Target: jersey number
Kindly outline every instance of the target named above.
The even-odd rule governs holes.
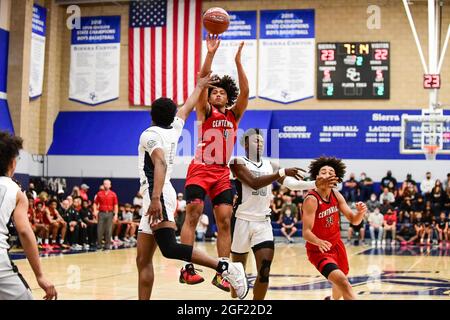
[[[267,187],[264,187],[257,190],[252,191],[252,195],[258,196],[258,195],[263,197],[267,196]],[[261,176],[261,172],[251,171],[255,176],[255,177],[259,177]]]
[[[324,225],[328,228],[332,226],[334,221],[333,216],[328,216],[326,219],[326,225]]]
[[[4,198],[6,194],[7,189],[6,188],[5,186],[0,186],[0,209],[4,200]]]

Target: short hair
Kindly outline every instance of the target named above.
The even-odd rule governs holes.
[[[247,129],[240,139],[240,142],[241,146],[245,147],[246,140],[247,142],[249,138],[250,137],[256,134],[258,135],[262,135],[261,130],[262,129],[256,128],[249,128],[251,129]]]
[[[309,172],[311,176],[312,179],[315,179],[319,173],[321,168],[325,166],[329,166],[333,168],[337,177],[339,182],[342,182],[344,176],[346,171],[346,166],[342,161],[342,160],[334,157],[330,157],[322,156],[318,158],[317,158],[310,163],[309,168]]]
[[[226,75],[222,77],[216,75],[211,76],[211,81],[219,81],[213,85],[215,86],[208,88],[208,97],[210,96],[212,91],[215,87],[219,87],[225,90],[227,94],[227,100],[228,98],[227,106],[233,106],[238,95],[239,91],[235,81],[230,76]]]
[[[23,139],[8,132],[4,131],[0,131],[0,176],[6,176],[9,167],[14,158],[18,156],[20,151],[23,147]]]
[[[151,114],[152,120],[156,125],[165,126],[165,127],[170,126],[174,120],[177,110],[177,106],[174,101],[168,98],[162,97],[153,101],[151,107]]]

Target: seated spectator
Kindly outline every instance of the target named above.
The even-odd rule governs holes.
[[[37,199],[38,196],[36,191],[35,188],[34,183],[30,182],[29,184],[28,193],[29,191],[33,198],[33,200]]]
[[[394,206],[395,206],[400,202],[400,198],[398,189],[394,186],[393,182],[391,182],[388,184],[388,188],[389,192],[393,194],[395,200],[394,203],[390,203]]]
[[[142,194],[138,191],[134,198],[133,199],[133,204],[134,206],[139,205],[141,207],[143,207],[143,198]]]
[[[435,216],[438,216],[442,210],[443,206],[444,196],[444,192],[442,188],[442,184],[440,180],[436,180],[435,186],[433,188],[430,195],[432,211]]]
[[[120,238],[120,237],[122,233],[122,227],[124,223],[123,217],[125,213],[125,207],[122,203],[121,205],[120,203],[118,211],[118,216],[117,220],[113,220],[112,227],[112,237],[113,235],[112,244],[114,246],[120,246],[124,244]]]
[[[414,216],[413,217],[413,223],[415,231],[415,236],[411,239],[410,240],[411,243],[417,239],[420,239],[422,243],[425,230],[424,221],[423,223],[422,217],[422,213],[420,212],[415,212]]]
[[[196,235],[196,240],[199,241],[205,241],[205,239],[209,223],[209,219],[207,215],[204,213],[203,213],[200,218],[196,227],[195,233]]]
[[[448,239],[449,241],[448,234],[448,220],[446,216],[445,212],[441,212],[439,218],[436,222],[435,227],[438,234],[439,244],[442,245],[446,243],[449,244]]]
[[[370,226],[369,228],[372,242],[373,247],[375,244],[380,245],[383,238],[383,224],[384,218],[379,209],[375,209],[374,211],[369,213],[368,222]],[[376,241],[375,235],[375,231],[379,232],[378,233],[378,241]]]
[[[57,249],[62,247],[66,248],[70,247],[64,243],[67,230],[67,223],[60,214],[57,209],[59,203],[55,200],[51,200],[49,203],[49,207],[45,209],[44,222],[48,228],[50,233],[52,237],[52,242],[51,247]],[[57,243],[57,238],[60,231],[60,235],[59,246]]]
[[[380,185],[380,189],[383,190],[384,190],[384,188],[388,187],[390,182],[392,182],[394,186],[397,186],[397,180],[392,175],[392,171],[390,170],[388,170],[386,176],[382,178]]]
[[[132,246],[136,245],[137,241],[135,237],[136,231],[138,227],[138,224],[133,221],[133,213],[131,209],[132,208],[131,204],[127,203],[126,203],[124,207],[125,207],[125,211],[123,214],[123,218],[122,222],[126,227],[125,232],[125,236],[124,240],[126,245],[130,245]]]
[[[390,204],[394,204],[395,202],[395,197],[393,193],[389,191],[389,188],[387,187],[385,187],[380,195],[379,202],[383,204],[386,199],[389,203]]]
[[[435,182],[432,178],[431,172],[427,172],[426,174],[426,178],[421,182],[420,187],[422,194],[425,198],[427,200],[431,199],[430,198],[431,192],[435,184]]]
[[[395,244],[396,235],[397,215],[396,211],[389,209],[384,216],[384,225],[383,223],[384,230],[383,243],[381,244],[385,245],[386,243],[387,237],[387,233],[390,232],[391,236],[391,245],[394,246]]]
[[[281,224],[281,220],[282,216],[281,214],[281,210],[283,206],[283,201],[280,194],[277,194],[277,195],[273,201],[272,203],[271,210],[271,220]]]
[[[418,192],[417,185],[416,181],[412,179],[412,175],[409,173],[408,173],[405,180],[403,182],[401,187],[399,191],[399,196],[402,197],[409,196],[411,199],[411,195],[404,193],[410,193],[414,194]]]
[[[443,197],[443,211],[448,215],[450,215],[450,188],[447,188],[447,189]]]
[[[369,177],[367,177],[366,173],[362,172],[360,176],[359,186],[360,194],[360,201],[366,202],[369,198],[373,191],[373,180]]]
[[[413,200],[413,208],[414,212],[423,212],[425,209],[425,203],[424,198],[420,195],[419,194],[414,202]]]
[[[447,176],[447,178],[444,183],[444,187],[445,191],[446,191],[450,190],[450,173],[448,173]]]
[[[367,208],[368,212],[374,212],[376,208],[380,209],[381,204],[377,199],[377,197],[375,193],[372,193],[370,196],[370,198],[366,203]]]
[[[384,215],[387,211],[391,209],[392,211],[393,209],[393,205],[386,199],[385,198],[381,206],[380,207],[380,212]]]
[[[74,202],[73,207],[76,213],[76,218],[78,230],[78,239],[77,244],[81,246],[84,250],[88,250],[90,246],[88,243],[88,229],[87,231],[88,226],[87,223],[85,223],[83,219],[82,212],[83,209],[82,204],[83,200],[81,196],[74,198]]]
[[[289,210],[291,211],[292,217],[296,219],[297,222],[298,218],[298,209],[296,205],[292,202],[292,198],[288,195],[284,195],[283,198],[284,203],[281,210],[281,215],[284,216],[286,211]]]
[[[78,245],[78,241],[79,225],[78,227],[79,218],[78,214],[74,208],[75,207],[69,205],[70,201],[66,199],[62,202],[61,207],[61,215],[65,221],[67,225],[67,239],[70,246],[71,250],[78,251],[82,250],[82,246]]]
[[[80,187],[79,194],[80,192],[80,197],[81,197],[83,201],[88,200],[89,200],[88,197],[88,191],[90,187],[86,184],[82,184]]]
[[[401,203],[399,209],[399,217],[398,217],[400,222],[404,220],[404,218],[408,219],[410,221],[413,210],[413,207],[411,199],[409,197],[405,197]]]
[[[432,211],[430,207],[426,207],[426,211],[425,209],[423,216],[422,214],[422,219],[424,227],[424,230],[421,237],[420,242],[421,246],[424,242],[425,236],[427,237],[427,241],[426,244],[429,245],[431,244],[432,232],[434,228],[434,224]]]
[[[365,239],[365,223],[364,218],[359,225],[352,225],[351,223],[349,224],[348,235],[348,242],[350,243],[352,238],[354,234],[358,235],[358,237],[364,245]]]
[[[349,179],[344,182],[344,196],[347,201],[347,202],[354,203],[357,201],[359,192],[358,183],[355,178],[355,174],[351,172]]]
[[[49,240],[49,232],[48,227],[44,224],[43,217],[44,212],[41,204],[41,209],[37,212],[34,204],[34,200],[31,195],[29,199],[28,218],[30,222],[32,229],[36,236],[39,249],[47,249]],[[44,240],[44,243],[41,242]]]
[[[285,236],[289,243],[295,242],[294,241],[291,237],[297,232],[297,228],[295,226],[296,222],[297,224],[297,219],[294,217],[290,208],[286,208],[283,215],[282,219],[281,228],[281,233]]]
[[[87,230],[88,244],[90,248],[96,248],[97,238],[97,223],[98,225],[97,217],[93,214],[92,207],[90,207],[89,201],[83,199],[82,203],[82,207],[80,213],[82,221],[87,225]]]

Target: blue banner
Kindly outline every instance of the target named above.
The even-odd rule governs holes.
[[[314,18],[315,14],[313,9],[308,9],[302,10],[262,10],[260,13],[260,38],[265,39],[299,38],[315,38]]]
[[[32,28],[32,32],[39,35],[44,36],[45,36],[46,32],[46,23],[47,9],[36,4],[34,4],[33,7]]]
[[[256,39],[256,35],[257,23],[256,24],[257,16],[257,11],[228,11],[230,19],[230,24],[228,30],[219,36],[223,40],[247,40]],[[204,28],[203,31],[203,39],[205,40],[208,34]]]
[[[81,17],[81,29],[72,29],[72,44],[97,44],[116,43],[120,43],[120,16],[98,16],[94,17]]]
[[[9,39],[9,32],[5,30],[1,29],[0,30],[0,92],[6,93],[7,89],[7,81],[8,61]]]

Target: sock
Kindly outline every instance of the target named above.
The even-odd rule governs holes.
[[[37,242],[38,244],[42,244],[42,238],[38,237],[37,238]]]
[[[117,241],[118,240],[118,236],[114,236],[116,237],[113,239]]]
[[[60,241],[60,244],[63,244],[64,242],[64,240],[62,238]]]
[[[44,242],[44,243],[48,245],[49,243],[49,239],[45,239]]]
[[[226,261],[220,261],[220,259],[217,267],[216,270],[218,274],[222,274],[224,271],[228,270],[228,262]]]

